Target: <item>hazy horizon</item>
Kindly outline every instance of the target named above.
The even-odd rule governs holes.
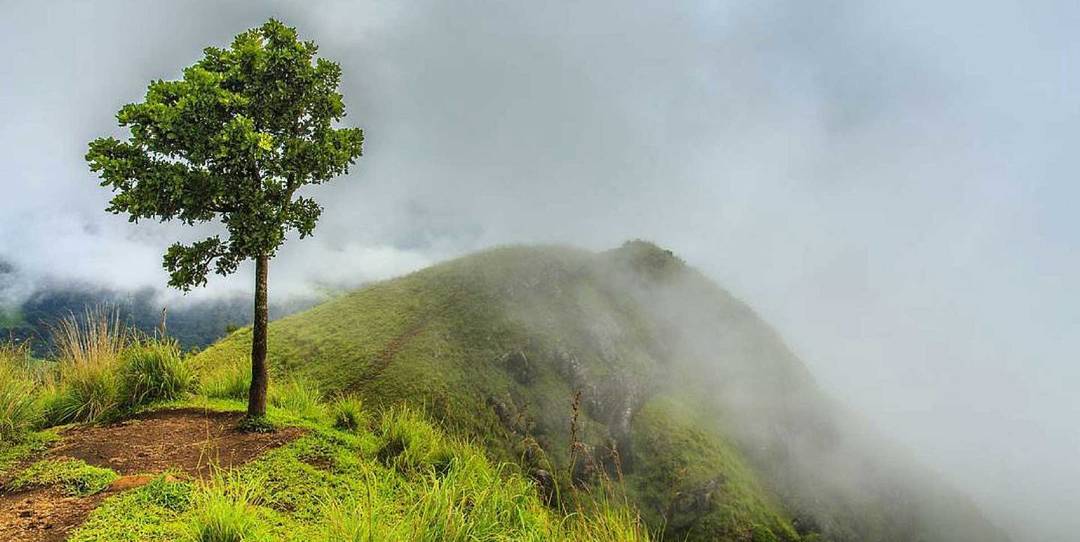
[[[322,285],[353,285],[406,272],[452,256],[504,243],[563,243],[601,250],[641,237],[670,249],[749,304],[780,332],[823,387],[974,499],[992,520],[1020,540],[1066,540],[1080,529],[1080,405],[1075,388],[1080,379],[1080,294],[1072,282],[1080,270],[1080,222],[1072,208],[1080,198],[1080,157],[1070,151],[1080,140],[1080,73],[1071,66],[1080,53],[1080,5],[1068,2],[909,2],[901,5],[830,2],[593,3],[500,4],[435,2],[191,2],[154,5],[133,1],[4,3],[0,146],[1,200],[0,258],[17,266],[18,284],[0,284],[0,301],[10,301],[45,283],[70,281],[124,288],[165,287],[161,256],[168,244],[196,235],[179,224],[132,223],[102,211],[109,197],[82,160],[88,140],[118,132],[114,115],[121,105],[141,98],[149,80],[177,78],[209,45],[224,45],[237,33],[276,16],[319,44],[321,54],[342,64],[348,124],[365,129],[365,153],[351,175],[309,192],[327,208],[313,238],[289,242],[271,265],[271,294],[280,298]],[[215,276],[202,296],[249,289],[250,268],[226,279]]]

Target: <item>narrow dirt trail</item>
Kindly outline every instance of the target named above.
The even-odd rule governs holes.
[[[376,379],[390,366],[397,355],[408,343],[412,339],[421,333],[427,326],[427,318],[410,326],[406,331],[390,340],[374,358],[361,377],[348,387],[348,390],[354,392],[359,390]]]
[[[243,464],[302,435],[304,431],[298,428],[285,428],[271,434],[243,433],[235,429],[243,413],[223,413],[191,408],[147,413],[112,425],[73,427],[62,432],[60,441],[36,459],[80,459],[91,465],[110,468],[122,476],[104,491],[88,497],[71,497],[52,487],[9,492],[0,486],[0,540],[7,542],[62,541],[85,520],[95,507],[111,495],[143,485],[159,473],[170,471],[197,478],[205,478],[216,468],[229,468]]]

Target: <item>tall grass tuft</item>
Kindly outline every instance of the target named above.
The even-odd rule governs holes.
[[[121,404],[121,383],[112,365],[61,365],[59,382],[47,406],[47,416],[50,423],[55,424],[96,421],[116,412]]]
[[[100,305],[87,311],[80,317],[72,313],[50,327],[51,338],[57,354],[58,370],[58,380],[46,412],[49,422],[54,424],[95,421],[116,411],[120,405],[122,385],[117,373],[119,356],[132,340],[130,331],[121,325],[118,310]]]
[[[455,452],[455,443],[448,439],[418,412],[406,407],[393,407],[383,412],[380,422],[381,444],[378,456],[387,466],[393,466],[402,471],[441,472],[448,468]]]
[[[200,392],[210,398],[231,399],[246,399],[249,390],[251,381],[250,368],[240,363],[226,363],[209,368],[204,368],[199,385]]]
[[[44,386],[41,395],[45,398],[46,419],[53,424],[98,421],[151,402],[177,399],[195,387],[196,379],[194,371],[186,365],[177,343],[169,338],[151,339],[137,336],[135,332],[121,324],[118,310],[106,306],[86,310],[81,316],[70,314],[51,327],[51,337],[58,357],[54,382]]]
[[[130,330],[121,324],[119,312],[116,308],[103,305],[92,308],[87,308],[81,317],[71,313],[48,328],[59,361],[70,365],[87,366],[101,366],[113,364],[122,350],[129,345],[132,337]]]
[[[363,406],[361,399],[351,396],[338,398],[330,406],[330,414],[334,427],[341,430],[354,432],[366,426],[368,422],[368,418]]]
[[[0,348],[0,441],[14,441],[36,426],[41,419],[43,414],[36,393],[37,384],[29,368],[30,358],[27,345],[2,344]]]
[[[314,420],[323,417],[325,413],[325,409],[321,401],[323,396],[315,383],[299,378],[292,378],[280,384],[272,386],[269,391],[268,401],[273,406],[289,412],[300,417]]]
[[[260,480],[245,479],[235,471],[217,472],[209,483],[193,494],[190,498],[194,513],[188,526],[190,539],[197,542],[239,542],[263,539],[262,531],[256,507],[262,502]]]
[[[653,539],[638,511],[624,498],[618,497],[613,489],[601,487],[592,493],[578,496],[575,506],[576,511],[570,514],[561,527],[562,532],[559,539],[589,541],[610,541],[645,542]],[[656,539],[663,539],[662,533],[658,533]]]
[[[323,500],[320,513],[324,519],[322,541],[327,542],[379,542],[391,540],[408,540],[407,529],[393,495],[383,484],[388,484],[387,480],[379,480],[376,475],[368,472],[368,479],[358,492],[337,497],[330,497]]]
[[[165,401],[179,399],[196,385],[196,375],[183,359],[178,343],[174,340],[165,338],[138,341],[121,352],[119,370],[122,387],[122,405],[129,408],[157,401]]]

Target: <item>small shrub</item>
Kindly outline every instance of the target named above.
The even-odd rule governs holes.
[[[112,470],[89,465],[80,460],[44,460],[33,464],[17,476],[8,484],[10,488],[15,490],[33,487],[39,487],[60,486],[66,494],[74,496],[85,496],[97,493],[105,489],[118,478],[117,474]]]
[[[124,407],[134,407],[157,401],[165,401],[179,399],[195,386],[195,376],[182,357],[179,346],[175,341],[166,339],[145,341],[130,346],[121,353],[120,374]]]
[[[0,441],[13,441],[18,439],[36,426],[43,416],[41,405],[36,396],[37,385],[26,365],[29,361],[28,348],[4,344],[0,349]]]
[[[305,380],[295,378],[275,386],[270,387],[268,401],[273,406],[288,411],[299,417],[311,419],[318,419],[326,413],[321,401],[321,394],[317,386]]]
[[[262,502],[259,493],[259,480],[246,480],[234,473],[218,474],[210,483],[191,496],[194,513],[189,526],[190,539],[199,542],[239,542],[262,539],[262,531],[256,507]]]
[[[359,398],[353,397],[341,397],[330,405],[330,412],[334,427],[346,431],[356,431],[367,424],[367,417],[366,413],[363,409],[362,402]]]
[[[265,416],[245,416],[238,424],[238,430],[245,433],[274,433],[278,428]]]

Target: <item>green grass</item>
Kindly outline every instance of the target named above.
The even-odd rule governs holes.
[[[329,407],[329,412],[335,428],[346,431],[356,431],[368,425],[368,416],[364,410],[362,401],[355,397],[347,396],[336,399]]]
[[[167,401],[179,399],[196,387],[196,374],[183,357],[178,343],[170,339],[140,341],[126,348],[120,355],[118,372],[122,388],[120,404],[127,408],[131,408],[159,401]]]
[[[67,347],[68,353],[56,361],[30,359],[27,347],[0,344],[0,440],[17,440],[26,433],[44,426],[103,421],[122,416],[152,403],[181,399],[197,387],[195,368],[181,354],[175,341],[168,339],[118,339],[92,340],[80,337],[81,327],[72,323],[65,332],[71,335],[66,340],[76,345]],[[114,332],[126,337],[128,332]]]
[[[315,420],[325,417],[326,413],[325,407],[322,403],[322,395],[315,383],[299,378],[293,378],[280,382],[276,382],[270,387],[268,395],[268,402],[271,406],[288,411],[300,417]]]
[[[0,476],[7,476],[13,468],[28,458],[38,453],[45,451],[48,447],[59,439],[58,435],[52,431],[41,431],[20,434],[18,439],[10,439],[0,440]]]
[[[194,389],[197,383],[195,370],[182,355],[176,341],[168,338],[149,338],[140,336],[132,330],[121,325],[117,313],[106,308],[89,309],[81,316],[71,315],[52,327],[53,339],[58,353],[54,368],[40,384],[37,394],[43,397],[44,417],[49,425],[103,421],[118,417],[151,403],[178,399]]]
[[[234,472],[219,473],[199,491],[194,492],[190,499],[191,507],[193,512],[187,525],[188,534],[191,539],[200,542],[237,542],[267,538],[257,509],[262,499],[259,479],[246,479]]]
[[[123,388],[115,365],[97,364],[93,365],[65,365],[59,371],[59,382],[47,408],[47,415],[51,424],[61,424],[98,421],[119,412],[123,399],[121,395]]]
[[[618,501],[582,503],[580,512],[567,516],[542,504],[532,483],[512,465],[491,463],[481,447],[447,436],[417,410],[398,408],[379,414],[376,429],[336,430],[326,421],[305,420],[284,409],[269,414],[276,424],[300,423],[309,433],[241,468],[217,474],[206,482],[158,478],[146,486],[108,498],[72,537],[73,541],[258,540],[319,541],[373,541],[396,540],[443,541],[580,540],[584,542],[648,540],[643,527],[631,509]]]
[[[209,364],[203,363],[200,368],[199,389],[202,395],[213,398],[226,399],[246,399],[251,380],[250,368],[247,363],[249,358],[237,357],[226,362]]]
[[[390,410],[403,403],[420,408],[450,434],[479,443],[495,461],[520,463],[524,468],[543,468],[554,474],[560,487],[570,487],[570,438],[568,426],[573,395],[584,384],[569,380],[554,361],[560,352],[572,352],[587,379],[601,383],[617,378],[643,382],[655,381],[666,369],[655,362],[655,343],[639,309],[607,283],[608,258],[573,249],[512,247],[480,253],[346,294],[307,311],[273,322],[268,336],[273,382],[294,379],[317,383],[324,394],[354,394],[375,410]],[[748,525],[764,525],[780,539],[793,533],[784,509],[757,480],[726,488],[732,503],[753,503],[752,507],[716,502],[696,515],[708,533],[726,536]],[[660,485],[664,478],[642,474],[627,477],[627,485],[618,487],[649,515],[650,522],[657,530],[668,522],[666,511],[675,501],[674,491]],[[245,360],[250,348],[250,329],[241,330],[196,356],[195,362],[212,372]],[[595,408],[584,408],[579,417],[579,439],[599,449],[616,437],[610,422]],[[394,467],[406,470],[415,464],[445,463],[444,451],[425,435],[417,439],[436,448],[420,447],[394,459]],[[683,268],[670,257],[634,246],[645,255],[629,257],[630,263],[662,278]],[[504,361],[508,353],[523,351],[532,365],[525,370],[508,369]],[[733,446],[710,434],[717,448],[738,459],[741,471],[751,472]],[[652,451],[632,452],[635,466],[653,462]],[[707,461],[718,476],[732,469],[729,463]],[[407,424],[395,426],[401,440],[411,439]],[[639,438],[647,426],[635,423],[633,434]],[[689,530],[668,530],[674,540]],[[557,505],[570,510],[574,505],[565,498]],[[672,447],[656,448],[658,453],[672,453]]]
[[[191,509],[192,496],[198,489],[194,483],[159,476],[146,485],[109,498],[93,511],[84,524],[70,536],[69,540],[83,542],[92,541],[109,542],[177,541],[189,537],[191,523],[179,520],[181,514]]]
[[[37,426],[44,416],[43,408],[36,394],[38,384],[27,364],[34,363],[29,357],[28,348],[8,345],[0,345],[0,442],[16,440]]]
[[[693,423],[694,413],[673,399],[665,398],[652,401],[638,413],[641,430],[635,436],[635,447],[653,460],[644,463],[628,477],[628,485],[637,493],[647,520],[654,524],[664,521],[668,535],[677,540],[696,541],[714,540],[718,535],[723,539],[774,542],[800,539],[783,509],[765,490],[754,471],[738,451],[720,436],[701,429],[702,425]],[[667,488],[667,493],[655,494],[653,488]]]
[[[65,494],[73,496],[87,496],[100,492],[109,486],[118,476],[115,472],[109,469],[92,466],[80,460],[42,460],[31,465],[16,476],[7,486],[11,490],[20,490],[38,487],[60,487]]]

